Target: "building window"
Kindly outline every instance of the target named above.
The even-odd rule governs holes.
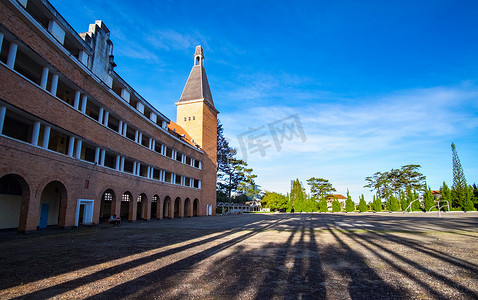
[[[112,201],[113,199],[113,195],[111,193],[107,192],[105,192],[104,195],[104,201]],[[123,196],[125,196],[124,194]]]

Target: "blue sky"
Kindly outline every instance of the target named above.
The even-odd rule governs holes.
[[[77,32],[87,31],[88,25],[102,19],[111,31],[117,72],[146,99],[175,122],[175,103],[179,98],[193,63],[194,46],[203,45],[206,60],[205,64],[212,93],[226,135],[258,175],[257,182],[263,189],[285,193],[290,189],[290,179],[299,178],[305,185],[307,179],[314,176],[329,179],[339,193],[345,194],[348,188],[355,202],[363,192],[369,202],[371,194],[365,187],[365,177],[379,171],[386,171],[408,164],[419,164],[432,189],[439,189],[443,181],[452,184],[451,142],[455,143],[468,183],[478,183],[478,17],[478,1],[228,1],[153,1],[51,0],[52,4]],[[283,128],[285,135],[270,128]]]

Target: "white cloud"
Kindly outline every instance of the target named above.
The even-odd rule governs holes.
[[[304,180],[313,176],[321,176],[331,179],[341,193],[345,193],[347,186],[354,197],[358,197],[361,193],[370,194],[363,186],[365,177],[379,171],[409,163],[427,164],[427,171],[434,162],[427,161],[427,148],[431,150],[444,140],[448,146],[450,139],[471,132],[476,132],[478,128],[477,100],[478,90],[473,88],[447,87],[436,88],[409,90],[367,99],[350,99],[346,101],[268,106],[239,107],[238,113],[220,115],[226,134],[230,136],[232,145],[241,149],[238,137],[253,128],[259,128],[258,133],[267,134],[262,138],[268,138],[270,146],[261,154],[259,150],[252,154],[248,148],[247,159],[259,176],[257,182],[265,188],[285,192],[289,189],[289,181],[295,177]],[[268,130],[268,123],[297,113],[306,134],[305,143],[297,136],[290,141],[285,140],[279,152],[275,146],[271,134]],[[438,188],[444,179],[442,174],[441,181],[429,183]],[[450,157],[445,157],[447,167]]]

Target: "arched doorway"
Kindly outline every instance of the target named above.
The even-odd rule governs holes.
[[[151,207],[151,218],[159,218],[158,210],[159,206],[159,197],[158,195],[154,195],[152,198]]]
[[[198,209],[199,205],[199,201],[196,197],[196,199],[194,199],[193,204],[193,216],[198,216]]]
[[[114,214],[113,206],[113,202],[116,201],[114,191],[110,189],[107,189],[103,194],[101,199],[100,210],[100,219],[106,219],[110,217],[110,216]]]
[[[146,194],[143,193],[139,195],[137,199],[137,220],[142,219],[146,219],[147,200],[147,198]]]
[[[0,229],[13,228],[18,228],[20,220],[21,214],[22,201],[29,202],[29,188],[27,183],[21,176],[14,174],[9,174],[0,178]]]
[[[180,216],[180,199],[178,196],[175,200],[174,205],[174,218],[179,218]]]
[[[163,218],[171,218],[170,215],[170,206],[171,198],[168,196],[166,196],[164,200],[163,209]]]
[[[130,203],[132,199],[132,196],[130,192],[126,192],[124,193],[123,193],[121,198],[120,217],[121,219],[125,219],[127,220],[129,216],[129,211]]]
[[[183,216],[186,217],[191,217],[190,206],[190,199],[188,198],[186,198],[184,204],[184,211]]]
[[[39,228],[44,228],[55,225],[64,226],[66,202],[67,192],[65,186],[61,182],[57,181],[52,181],[46,185],[42,192],[41,196],[40,205],[40,213]],[[83,215],[81,210],[79,213],[81,221]]]

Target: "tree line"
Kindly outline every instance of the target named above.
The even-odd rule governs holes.
[[[451,190],[444,181],[438,194],[433,192],[426,182],[426,176],[420,172],[421,165],[412,164],[405,165],[398,169],[382,172],[377,172],[365,178],[366,183],[365,187],[374,192],[373,198],[367,204],[362,194],[358,200],[358,205],[352,200],[348,190],[346,200],[341,202],[331,193],[337,191],[327,179],[313,177],[307,180],[310,190],[310,195],[306,194],[303,186],[299,179],[291,181],[290,192],[285,195],[274,192],[266,192],[262,199],[262,206],[276,211],[301,212],[324,212],[331,211],[336,212],[343,211],[347,212],[356,211],[362,212],[369,211],[381,212],[385,210],[390,211],[429,211],[438,209],[438,204],[442,207],[449,205],[450,210],[457,210],[472,211],[478,209],[478,189],[476,184],[467,185],[464,173],[454,144],[452,143],[453,184]]]
[[[382,172],[377,172],[365,178],[366,183],[365,187],[374,192],[373,197],[367,204],[362,194],[359,198],[357,205],[351,198],[348,189],[346,200],[341,202],[332,193],[337,191],[327,179],[314,177],[307,179],[311,194],[306,194],[305,189],[299,179],[291,180],[290,192],[285,195],[274,192],[262,192],[254,180],[258,177],[243,159],[237,159],[237,150],[229,145],[228,140],[224,137],[222,124],[218,119],[217,132],[217,202],[234,202],[243,203],[262,194],[261,202],[262,207],[277,211],[300,212],[355,211],[363,212],[368,211],[380,212],[384,210],[393,211],[428,211],[437,205],[437,200],[441,201],[441,206],[449,203],[451,210],[457,210],[472,211],[478,208],[478,189],[476,185],[467,185],[464,173],[454,143],[452,145],[453,184],[451,188],[444,182],[440,188],[439,199],[434,196],[432,191],[426,182],[426,177],[420,171],[421,166],[416,164],[405,165],[398,169]]]

